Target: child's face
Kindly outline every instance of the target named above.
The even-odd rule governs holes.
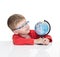
[[[23,20],[19,22],[16,26],[16,28],[15,33],[20,34],[28,34],[30,32],[30,28],[28,24],[28,20],[27,22],[24,18]]]

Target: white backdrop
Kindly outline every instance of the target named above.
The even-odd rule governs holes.
[[[38,22],[45,19],[46,20],[50,22],[51,26],[51,30],[50,35],[51,35],[53,40],[52,45],[48,50],[48,52],[50,56],[49,57],[56,57],[60,57],[60,0],[0,0],[0,41],[9,41],[7,42],[12,41],[12,36],[13,32],[8,28],[7,24],[7,20],[9,16],[16,13],[17,14],[21,14],[25,16],[28,21],[29,19],[30,23],[30,28],[33,29],[34,29],[34,25]],[[0,43],[0,48],[1,46],[0,50],[3,52],[0,52],[0,56],[4,56],[7,57],[5,55],[9,54],[8,53],[9,50],[10,52],[10,50],[12,47],[8,46],[11,44],[7,43],[3,44],[3,43],[1,45],[1,42]],[[13,55],[17,55],[20,54],[19,48],[21,47],[18,48],[14,48],[12,51],[14,51],[10,53]],[[17,54],[14,53],[17,51]],[[45,53],[43,55],[45,56],[46,52]],[[6,52],[3,51],[5,50]],[[9,49],[7,48],[11,48]],[[33,52],[35,52],[34,50]],[[4,55],[3,54],[4,52]],[[47,56],[46,57],[47,57],[49,56]]]
[[[50,35],[52,36],[54,44],[55,43],[60,43],[60,1],[58,0],[0,0],[0,41],[10,41],[13,39],[11,38],[13,33],[8,27],[7,24],[7,20],[10,15],[15,14],[15,13],[24,15],[26,18],[26,19],[30,21],[30,25],[31,29],[34,29],[35,22],[36,23],[39,21],[44,20],[44,19],[49,21],[51,25],[51,30]]]

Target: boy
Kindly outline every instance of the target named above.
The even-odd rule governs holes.
[[[39,44],[48,45],[51,41],[52,43],[52,39],[50,35],[47,35],[43,38],[42,39],[39,35],[38,36],[34,30],[30,30],[30,28],[28,24],[28,20],[27,22],[25,18],[23,15],[17,14],[13,14],[13,15],[9,17],[7,22],[8,26],[14,33],[13,38],[12,36],[13,42],[13,44],[16,45],[28,45]]]

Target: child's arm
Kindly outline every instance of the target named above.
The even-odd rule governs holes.
[[[16,45],[33,45],[34,43],[34,39],[29,38],[29,39],[22,38],[17,35],[14,35],[12,39],[13,39],[13,44]]]
[[[52,43],[52,37],[50,35],[46,35],[42,38],[37,39],[35,43],[44,45],[48,45],[51,41]],[[39,41],[39,39],[40,39],[40,40]]]
[[[16,45],[29,45],[38,44],[42,44],[43,42],[42,38],[37,39],[29,38],[28,39],[17,36],[19,35],[14,35],[12,39],[13,39],[13,44]]]

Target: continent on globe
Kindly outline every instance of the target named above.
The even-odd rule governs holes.
[[[43,36],[49,33],[51,29],[51,27],[48,21],[45,20],[43,21],[38,22],[35,26],[35,30],[37,34]]]

